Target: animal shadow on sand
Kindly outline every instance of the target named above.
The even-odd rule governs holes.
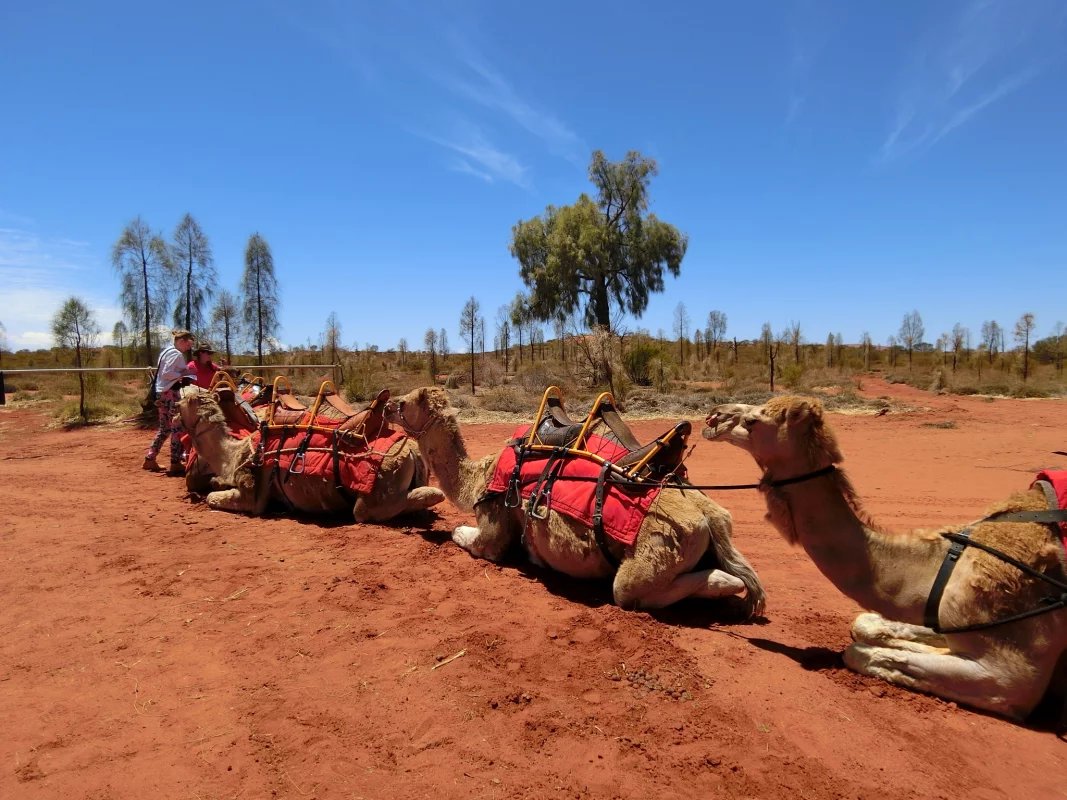
[[[591,609],[614,605],[612,579],[580,579],[531,563],[520,545],[517,544],[508,550],[503,559],[496,564],[501,570],[514,573],[541,586],[552,595]],[[745,624],[745,607],[740,598],[729,597],[718,599],[705,599],[687,598],[666,608],[643,611],[658,621],[680,627],[706,628],[718,625]],[[438,545],[447,544],[451,538],[451,531],[430,526],[419,529],[412,529],[405,532],[417,533],[429,542]],[[766,624],[767,620],[761,616],[748,620],[746,624]]]

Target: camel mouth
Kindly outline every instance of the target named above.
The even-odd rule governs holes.
[[[739,419],[737,415],[714,411],[705,420],[706,427],[702,431],[703,438],[712,441],[721,438],[729,433],[738,425]]]

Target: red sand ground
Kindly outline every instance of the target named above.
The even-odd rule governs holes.
[[[44,417],[22,409],[0,412],[0,601],[4,622],[0,651],[0,798],[330,798],[503,797],[638,798],[1067,798],[1067,745],[1045,729],[1016,725],[851,673],[839,661],[856,608],[762,520],[762,500],[752,491],[713,494],[734,516],[736,541],[757,568],[769,592],[767,620],[758,624],[732,624],[723,606],[693,601],[656,616],[613,608],[608,587],[474,560],[449,542],[450,529],[471,519],[447,504],[421,525],[385,527],[228,515],[184,499],[182,482],[138,469],[148,434],[123,428],[46,431]],[[851,474],[875,519],[891,527],[931,526],[978,517],[988,501],[1025,486],[1041,466],[1064,466],[1066,402],[943,397],[866,379],[866,394],[895,396],[921,410],[880,417],[833,415]],[[700,440],[688,466],[695,482],[747,482],[757,478],[755,465],[740,451]],[[465,428],[472,455],[495,450],[512,425],[478,425]],[[654,422],[634,426],[645,437],[666,427]]]

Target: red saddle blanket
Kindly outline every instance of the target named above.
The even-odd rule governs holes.
[[[593,527],[596,481],[602,469],[598,461],[580,456],[567,456],[551,488],[550,509]],[[653,486],[635,491],[623,488],[608,482],[602,515],[604,533],[625,545],[632,545],[651,505],[660,491],[659,487]],[[520,495],[525,501],[532,495],[548,462],[545,456],[539,454],[536,458],[527,455],[521,466],[519,475]],[[491,480],[487,488],[487,492],[506,492],[516,463],[515,448],[508,447],[501,453]],[[593,435],[588,437],[586,448],[609,461],[615,461],[629,452],[626,448],[601,437]],[[528,427],[516,430],[513,438],[520,439],[529,431]]]
[[[1067,470],[1048,470],[1040,472],[1036,477],[1034,481],[1043,480],[1049,482],[1052,486],[1057,498],[1060,509],[1067,509]],[[1064,547],[1067,551],[1067,522],[1059,522],[1060,537]]]
[[[370,493],[374,488],[384,456],[395,443],[406,437],[405,431],[386,426],[377,431],[368,431],[369,439],[342,433],[337,446],[337,468],[340,476],[335,476],[333,430],[346,420],[317,417],[315,427],[327,429],[308,432],[303,428],[268,429],[263,449],[263,464],[276,465],[280,475],[289,472],[330,481],[338,480],[339,484],[351,491],[363,494]],[[254,446],[259,444],[260,432],[252,433]]]

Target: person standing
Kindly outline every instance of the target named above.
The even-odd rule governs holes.
[[[187,356],[193,345],[194,337],[188,330],[173,330],[173,346],[165,348],[161,353],[157,365],[155,384],[159,414],[159,428],[146,453],[142,465],[143,469],[156,472],[162,470],[156,460],[165,439],[170,439],[170,468],[166,474],[173,476],[184,475],[184,465],[182,461],[182,447],[180,441],[180,423],[175,420],[181,387],[196,380],[196,372],[188,367],[186,362]]]
[[[199,346],[193,351],[194,359],[188,362],[188,368],[196,373],[195,383],[199,388],[209,389],[215,374],[222,368],[213,362],[212,357],[215,352],[209,342],[202,340]]]

